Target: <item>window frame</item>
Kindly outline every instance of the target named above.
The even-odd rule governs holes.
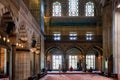
[[[86,57],[86,69],[90,69],[91,66],[93,70],[94,68],[95,70],[95,65],[96,59],[95,61],[96,57],[95,54],[87,54]],[[93,59],[92,60],[92,58],[93,58]]]
[[[89,32],[87,33],[86,34],[86,40],[89,41],[93,40],[93,33]]]
[[[89,1],[89,2],[86,2],[86,4],[85,4],[85,15],[86,17],[94,17],[95,16],[95,7],[93,2]],[[88,10],[90,10],[90,14],[89,15],[87,13],[88,13]],[[87,8],[90,7],[90,9]],[[93,9],[91,9],[92,7]],[[91,9],[91,10],[90,9]]]
[[[52,7],[52,15],[53,17],[57,17],[61,16],[61,7],[62,7],[60,2],[56,1],[57,2],[53,2]],[[57,12],[57,14],[53,14],[56,12]],[[57,5],[58,9],[56,7]],[[60,11],[55,11],[58,10]],[[60,9],[59,10],[59,8],[60,8]]]
[[[78,56],[76,55],[69,55],[69,67],[70,69],[71,65],[75,71],[77,68]],[[74,63],[73,67],[72,65],[73,63]],[[70,56],[71,56],[71,57],[70,58]],[[75,63],[76,63],[77,64],[75,64]]]
[[[70,6],[68,8],[69,8],[68,14],[69,13],[69,16],[78,16],[79,15],[79,12],[78,12],[79,10],[78,10],[78,0],[75,0],[73,1],[73,0],[69,0],[68,5]],[[74,14],[72,13],[72,11],[74,9]],[[73,3],[77,3],[73,5]],[[71,2],[70,2],[71,1]],[[76,1],[76,2],[75,2]],[[76,6],[77,5],[77,6]],[[75,9],[74,8],[75,8]]]
[[[53,35],[54,37],[52,38],[56,41],[60,41],[61,39],[61,35],[58,31],[57,33],[54,33]]]
[[[75,32],[70,32],[69,35],[69,40],[77,40],[77,33]]]
[[[59,65],[62,65],[62,55],[52,55],[52,69],[54,70],[58,70],[59,69]],[[61,61],[59,61],[60,59],[61,56]],[[55,61],[54,59],[55,56]],[[58,60],[58,61],[57,62],[57,60]],[[54,64],[55,64],[55,65],[54,66]]]

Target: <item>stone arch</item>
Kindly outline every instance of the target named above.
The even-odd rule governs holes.
[[[87,56],[91,57],[90,56],[94,56],[95,62],[94,61],[95,65],[94,68],[95,70],[102,70],[102,59],[103,59],[103,51],[102,51],[102,48],[98,46],[92,46],[86,50],[86,57],[85,60],[87,60]],[[86,64],[88,64],[87,62]],[[95,56],[94,55],[95,55]],[[86,66],[87,67],[87,66]]]
[[[99,46],[94,46],[93,48],[98,51],[99,55],[103,55],[103,49]]]
[[[52,49],[52,48],[56,48],[60,49],[61,48],[54,46],[52,46],[48,48],[45,50],[46,55],[48,52],[48,51]]]
[[[4,12],[1,17],[0,28],[2,30],[6,33],[8,34],[6,35],[10,35],[8,36],[15,34],[15,23],[13,19],[12,13],[11,12],[7,10],[7,12],[4,11]]]
[[[7,76],[10,76],[11,74],[11,73],[9,74],[9,68],[8,70],[8,68],[13,64],[9,61],[5,61],[10,59],[11,58],[9,57],[14,58],[16,57],[12,55],[15,53],[15,46],[12,46],[16,43],[15,28],[15,21],[13,19],[12,11],[10,11],[10,9],[6,7],[6,6],[1,3],[1,0],[0,3],[0,52],[2,48],[3,50],[3,54],[4,56],[2,57],[6,59],[3,59],[2,63],[6,63],[3,68],[6,69],[5,74],[8,74],[10,75]],[[13,52],[12,53],[12,54],[9,53]],[[14,49],[14,53],[13,51]],[[0,63],[1,65],[1,61]],[[4,70],[3,71],[4,73]]]
[[[66,51],[67,53],[67,50],[74,48],[78,49],[81,53],[82,54],[84,54],[84,50],[80,47],[76,46],[70,46]]]
[[[11,10],[9,9],[11,8],[5,7],[7,6],[1,3],[0,4],[0,32],[4,34],[6,36],[8,37],[6,38],[9,38],[11,44],[15,44],[16,42],[16,34],[15,30],[16,28],[15,21],[13,19],[14,17]]]
[[[61,48],[57,47],[51,47],[46,50],[46,54],[50,54],[49,53],[52,49],[54,51],[55,50],[59,50],[63,52],[64,52]]]
[[[81,50],[75,47],[73,47],[69,49],[65,52],[68,54],[82,54]]]
[[[61,61],[62,59],[61,66],[63,65],[64,57],[64,51],[61,49],[57,47],[52,47],[48,49],[46,53],[47,55],[46,54],[46,59],[47,63],[46,61],[48,70],[54,69],[53,68],[53,63],[52,65],[53,61],[53,56],[61,56]]]
[[[70,57],[68,56],[71,55],[77,55],[78,57],[78,59],[82,59],[84,57],[84,53],[83,55],[82,50],[76,47],[72,47],[70,48],[66,51],[66,55],[67,57],[66,58]]]
[[[103,55],[103,51],[101,47],[96,45],[92,46],[88,48],[87,47],[86,54],[90,54],[89,53],[88,51],[92,51],[97,55],[103,56],[101,55]]]
[[[66,52],[66,65],[68,70],[71,66],[74,68],[72,69],[78,70],[82,70],[81,63],[83,62],[84,58],[84,54],[81,48],[75,47],[70,47]],[[72,65],[72,61],[73,63],[74,61],[74,65]]]
[[[97,57],[99,55],[99,51],[96,49],[92,47],[88,48],[86,51],[86,55],[89,54],[95,54]]]

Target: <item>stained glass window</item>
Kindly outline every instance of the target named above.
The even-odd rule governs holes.
[[[78,16],[78,0],[69,0],[69,16]]]
[[[61,16],[61,3],[58,2],[54,2],[53,5],[53,16]]]
[[[87,2],[85,8],[85,12],[86,16],[94,16],[94,3],[92,2]]]

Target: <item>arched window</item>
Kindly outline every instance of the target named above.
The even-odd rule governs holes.
[[[69,55],[69,68],[72,67],[74,68],[72,69],[77,69],[77,65],[78,57],[77,55]]]
[[[78,0],[69,0],[69,16],[78,16]]]
[[[58,2],[54,2],[53,5],[53,14],[51,15],[56,16],[61,16],[61,4]]]
[[[59,68],[62,64],[62,55],[53,55],[52,57],[52,61],[53,65],[52,63],[53,69],[59,69]],[[59,65],[60,65],[60,66],[59,67]]]
[[[93,68],[91,69],[95,69],[95,55],[93,54],[89,54],[91,55],[86,55],[86,68],[88,69]]]
[[[94,16],[94,3],[92,2],[87,2],[85,6],[85,15],[88,16]]]

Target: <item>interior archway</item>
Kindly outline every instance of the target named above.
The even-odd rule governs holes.
[[[91,48],[87,50],[85,60],[86,65],[86,69],[89,70],[91,67],[94,71],[95,70],[101,71],[102,69],[102,58],[103,58],[99,50],[94,48]]]
[[[63,66],[64,54],[63,56],[64,52],[62,50],[56,47],[52,48],[47,51],[47,66],[48,70],[58,70],[59,68],[59,64],[62,68]]]
[[[0,1],[0,75],[5,75],[10,76],[11,75],[10,68],[12,64],[10,61],[11,58],[13,58],[13,54],[10,54],[11,51],[12,53],[12,49],[11,49],[13,44],[15,43],[16,39],[15,35],[13,39],[13,37],[15,30],[15,23],[13,19],[12,13],[7,7],[6,9],[6,5],[3,5]]]
[[[81,65],[83,61],[84,56],[81,50],[77,48],[74,47],[69,49],[66,51],[66,57],[67,65],[67,69],[70,69],[71,67],[75,70],[82,70],[82,65]]]

